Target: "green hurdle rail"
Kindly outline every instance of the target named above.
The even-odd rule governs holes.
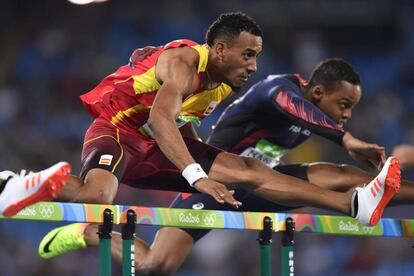
[[[384,218],[374,227],[363,226],[351,217],[302,214],[227,211],[162,208],[138,206],[106,205],[50,202],[39,202],[24,209],[10,219],[25,220],[96,223],[100,225],[98,234],[101,242],[99,251],[100,261],[99,276],[111,275],[111,265],[110,244],[112,224],[123,224],[122,236],[123,240],[123,275],[134,275],[134,233],[136,224],[191,228],[224,229],[253,230],[260,232],[258,240],[260,245],[261,269],[261,275],[272,275],[272,269],[271,254],[272,232],[283,232],[281,246],[282,253],[281,258],[281,275],[294,275],[294,232],[366,236],[397,237],[414,237],[414,219],[398,219]]]

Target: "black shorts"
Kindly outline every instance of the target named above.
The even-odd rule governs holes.
[[[193,209],[219,210],[232,211],[236,210],[229,204],[221,204],[214,200],[214,198],[205,194],[179,194],[170,207],[172,208]],[[291,207],[283,206],[259,197],[242,189],[236,189],[235,198],[244,204],[236,211],[264,212],[281,212],[298,208],[303,206]],[[286,165],[280,165],[274,168],[273,169],[281,173],[299,178],[308,181],[307,173],[308,165],[306,164],[290,164]],[[193,229],[185,228],[183,230],[193,237],[194,241],[198,240],[208,233],[210,229]]]

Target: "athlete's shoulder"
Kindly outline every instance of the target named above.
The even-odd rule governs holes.
[[[268,75],[266,79],[263,81],[266,82],[271,83],[275,85],[287,85],[300,87],[300,80],[297,76],[296,74],[270,74],[272,75]]]
[[[172,48],[176,48],[186,46],[188,46],[192,47],[200,45],[200,44],[194,41],[187,39],[178,39],[167,43],[162,47],[165,49]]]
[[[163,51],[168,49],[172,49],[172,56],[177,56],[184,57],[191,60],[196,59],[200,61],[200,63],[207,63],[208,55],[208,48],[204,44],[202,45],[198,43],[191,40],[185,39],[179,39],[170,42],[164,45],[161,50]]]
[[[275,92],[276,92],[283,88],[285,90],[299,90],[299,85],[292,77],[294,75],[280,74],[273,74],[262,80],[253,85],[246,94],[250,97],[258,97],[262,99],[265,96],[269,98],[272,98]]]

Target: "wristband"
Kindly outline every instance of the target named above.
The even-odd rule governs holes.
[[[186,179],[190,186],[193,187],[196,181],[203,178],[208,178],[208,176],[201,167],[200,164],[196,163],[193,163],[189,165],[182,171],[182,176]]]

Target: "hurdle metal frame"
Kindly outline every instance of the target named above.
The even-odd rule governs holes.
[[[100,259],[99,274],[103,276],[111,275],[111,262],[110,243],[112,224],[123,224],[122,236],[123,240],[123,275],[135,275],[134,260],[134,233],[136,224],[196,228],[252,230],[260,231],[259,237],[261,265],[261,275],[272,275],[272,269],[271,254],[272,232],[283,232],[281,246],[281,275],[293,275],[294,271],[294,232],[385,237],[414,237],[414,219],[400,219],[384,218],[374,227],[363,226],[351,217],[341,216],[254,212],[181,209],[161,208],[138,206],[107,205],[49,202],[40,202],[24,209],[11,219],[26,220],[70,222],[84,222],[101,224],[98,233],[101,242],[99,252]]]

